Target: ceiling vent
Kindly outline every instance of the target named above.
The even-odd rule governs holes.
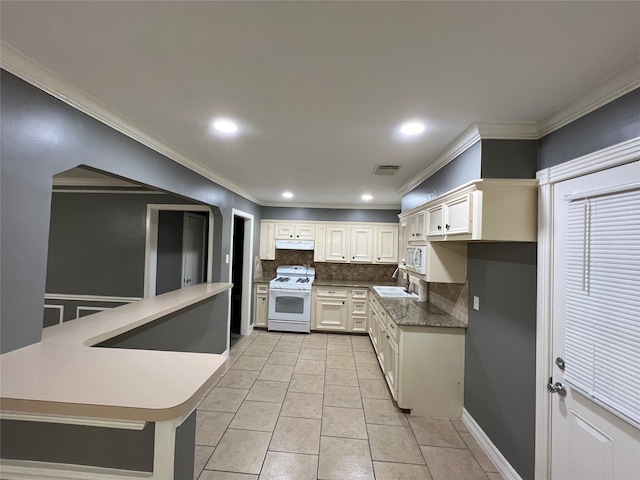
[[[401,167],[401,165],[376,165],[373,172],[375,176],[376,175],[388,176],[395,175]]]

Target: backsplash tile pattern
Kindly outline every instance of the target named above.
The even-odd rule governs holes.
[[[455,318],[463,322],[468,325],[468,281],[463,284],[433,283],[429,283],[429,302],[433,304]]]
[[[316,279],[326,280],[379,281],[383,282],[394,281],[391,277],[397,265],[381,265],[329,263],[323,262],[315,263],[313,257],[315,252],[311,251],[285,250],[276,250],[276,260],[262,260],[262,264],[263,276],[269,278],[276,276],[276,268],[281,265],[309,265],[316,268]]]

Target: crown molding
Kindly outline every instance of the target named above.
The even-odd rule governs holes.
[[[264,203],[263,206],[268,207],[302,208],[323,209],[346,209],[369,210],[394,210],[401,211],[401,205],[399,204],[392,205],[388,204],[377,205],[371,204],[366,205],[360,204],[312,204],[296,203],[296,204],[276,202],[269,203]]]
[[[566,103],[554,112],[540,120],[536,123],[538,138],[545,136],[613,101],[635,89],[640,87],[640,55],[632,63],[610,75],[594,88]]]
[[[410,181],[398,190],[397,192],[401,197],[412,190],[425,180],[452,161],[461,154],[481,139],[479,130],[477,124],[473,124],[458,137],[449,146],[440,157],[433,162],[429,164],[424,168]]]
[[[0,67],[41,90],[121,133],[229,190],[259,205],[263,205],[263,202],[215,172],[174,148],[151,135],[121,115],[111,110],[96,99],[58,76],[46,68],[20,52],[8,43],[1,41]]]
[[[486,123],[474,123],[450,144],[437,160],[429,164],[422,170],[410,181],[402,187],[397,192],[400,196],[404,195],[416,187],[421,183],[453,160],[480,140],[485,139],[520,140],[536,140],[538,137],[535,123],[508,124]]]
[[[507,124],[487,123],[475,123],[481,139],[519,140],[537,140],[539,137],[536,123],[532,122],[530,123]]]

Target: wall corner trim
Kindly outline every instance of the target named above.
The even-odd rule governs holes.
[[[117,131],[221,186],[261,206],[263,202],[220,175],[162,141],[156,138],[122,116],[114,112],[90,95],[63,79],[25,55],[3,40],[1,44],[0,64],[1,68],[30,84]]]
[[[461,419],[471,434],[494,464],[505,480],[523,480],[516,471],[498,449],[467,410],[463,408]]]

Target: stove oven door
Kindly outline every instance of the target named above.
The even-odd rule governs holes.
[[[310,323],[311,314],[311,291],[278,289],[272,288],[270,291],[269,314],[269,320],[275,320]]]

